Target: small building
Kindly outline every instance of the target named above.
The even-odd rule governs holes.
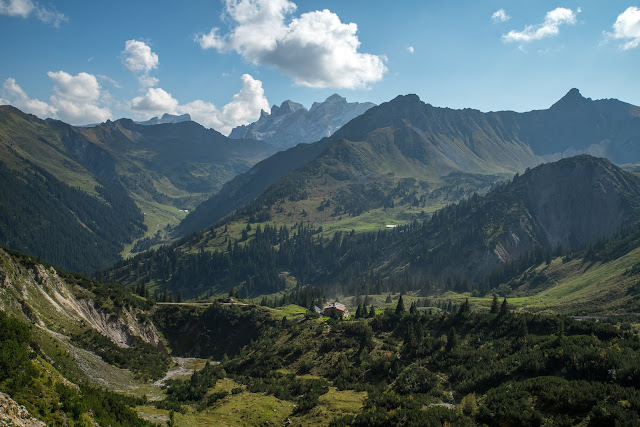
[[[323,310],[317,306],[314,306],[314,312],[318,314],[318,315],[322,315],[323,314]]]
[[[345,305],[341,303],[337,302],[326,304],[321,313],[325,316],[341,318],[349,318],[349,313]]]

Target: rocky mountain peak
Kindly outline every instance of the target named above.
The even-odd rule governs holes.
[[[572,88],[569,92],[553,105],[551,108],[571,108],[588,103],[591,99],[583,96],[577,88]]]

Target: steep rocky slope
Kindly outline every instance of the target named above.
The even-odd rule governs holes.
[[[44,333],[49,334],[71,345],[71,339],[90,328],[106,337],[116,345],[127,349],[137,337],[141,340],[166,353],[161,337],[153,324],[142,315],[145,311],[145,300],[135,297],[122,290],[118,296],[116,287],[114,293],[97,287],[93,282],[81,276],[67,275],[62,277],[53,267],[44,265],[29,257],[4,249],[0,249],[0,308],[5,312],[29,322]]]

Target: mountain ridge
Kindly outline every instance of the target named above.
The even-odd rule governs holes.
[[[606,157],[626,163],[640,160],[640,151],[634,148],[622,158],[618,154],[631,145],[640,147],[640,108],[615,100],[603,100],[593,101],[582,96],[577,89],[572,89],[549,109],[520,113],[506,111],[485,113],[471,109],[458,110],[436,107],[424,103],[414,94],[400,96],[370,109],[352,120],[329,137],[330,142],[323,142],[323,154],[331,148],[326,144],[342,144],[344,149],[334,151],[365,167],[359,172],[353,170],[353,165],[337,158],[327,159],[328,164],[342,165],[343,182],[348,181],[347,175],[359,182],[366,178],[361,173],[378,168],[377,175],[382,177],[385,160],[381,160],[392,144],[399,152],[392,155],[397,159],[399,155],[415,164],[414,159],[420,159],[427,168],[419,167],[411,177],[421,180],[421,176],[431,176],[431,180],[456,172],[479,174],[494,176],[494,182],[542,162],[582,153]],[[206,224],[204,217],[210,218],[208,224],[212,225],[241,205],[237,202],[232,207],[220,202],[225,190],[216,196],[218,213],[206,212],[206,207],[213,202],[203,204],[200,210],[189,215],[180,231],[195,231],[194,227],[186,227],[190,223]],[[263,191],[293,169],[287,168],[281,171],[273,170],[270,175],[273,179],[264,180],[259,183]],[[397,164],[401,174],[413,169],[404,161]],[[229,183],[237,189],[241,181],[251,180],[248,175]],[[366,141],[372,148],[366,153],[359,142]],[[426,193],[416,187],[416,195],[419,199]],[[328,188],[317,192],[327,194],[333,190]],[[304,162],[298,162],[295,167],[304,168]],[[289,181],[300,180],[299,175]],[[196,221],[197,215],[204,218]],[[483,190],[477,186],[474,191]],[[388,168],[387,172],[396,172]]]
[[[260,117],[256,122],[234,128],[228,136],[233,139],[248,138],[262,140],[281,149],[289,148],[301,143],[309,143],[317,141],[332,134],[351,119],[356,117],[375,105],[371,103],[348,103],[346,98],[334,93],[323,102],[314,102],[309,110],[300,104],[289,100],[284,101],[280,106],[273,105],[270,114],[262,111]]]

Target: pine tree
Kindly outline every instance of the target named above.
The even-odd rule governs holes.
[[[500,308],[500,313],[499,311],[500,316],[502,316],[508,313],[508,305],[506,297],[505,297],[502,304]]]
[[[371,305],[370,308],[368,315],[369,318],[371,318],[375,317],[375,309],[373,305]]]
[[[495,314],[498,312],[498,298],[497,294],[494,294],[493,299],[492,305],[491,306],[490,313]]]
[[[447,341],[446,348],[447,350],[451,350],[457,346],[459,341],[459,337],[455,328],[456,327],[451,327],[447,335]]]
[[[355,315],[355,318],[358,319],[362,317],[361,305],[358,305],[357,308]]]
[[[413,314],[417,312],[417,306],[415,301],[413,301],[410,306],[410,311],[409,309],[410,314]]]
[[[403,299],[402,295],[400,295],[395,311],[396,315],[400,315],[404,314],[405,310]]]

